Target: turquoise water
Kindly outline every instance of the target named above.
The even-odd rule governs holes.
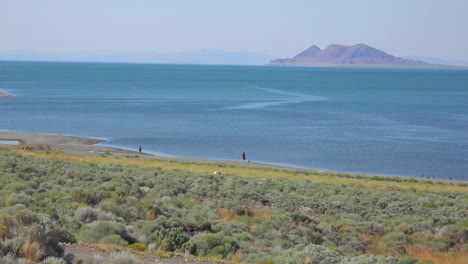
[[[247,153],[247,160],[327,170],[419,177],[423,174],[443,178],[449,177],[468,180],[468,71],[454,70],[377,69],[238,66],[162,65],[20,62],[0,62],[0,92],[12,93],[15,97],[0,99],[0,130],[76,135],[108,139],[105,144],[134,150],[141,144],[144,152],[173,156],[215,159],[239,160],[243,151]]]

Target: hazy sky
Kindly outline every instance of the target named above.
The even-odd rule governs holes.
[[[348,44],[365,43],[398,56],[413,55],[468,60],[468,0],[260,0],[160,0],[29,0],[0,0],[0,52],[24,49],[28,50],[62,52],[78,51],[154,52],[163,53],[202,49],[220,49],[230,51],[247,51],[258,52],[280,57],[291,57],[314,43],[323,48],[331,43]]]

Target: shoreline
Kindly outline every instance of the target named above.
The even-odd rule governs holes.
[[[50,134],[28,133],[4,131],[0,131],[0,140],[17,141],[21,143],[15,146],[28,145],[44,145],[53,149],[57,149],[64,152],[65,154],[81,156],[96,156],[109,153],[113,158],[126,158],[138,156],[139,159],[196,163],[247,167],[294,171],[299,171],[321,173],[327,173],[339,175],[345,175],[369,177],[382,177],[408,179],[412,179],[420,181],[424,181],[428,180],[432,181],[459,182],[463,183],[468,181],[457,179],[452,180],[439,178],[424,178],[396,175],[390,175],[333,171],[280,165],[256,162],[247,162],[231,160],[222,160],[195,158],[156,155],[152,154],[124,149],[115,147],[98,145],[107,141],[104,139],[91,138],[76,136]],[[12,145],[0,145],[0,147],[11,147]]]
[[[244,162],[239,160],[225,159],[202,158],[177,156],[171,155],[160,154],[156,152],[144,152],[140,155],[148,155],[158,160],[175,161],[200,163],[215,164],[232,165],[250,167],[266,168],[275,169],[297,171],[304,171],[318,173],[327,173],[341,175],[347,175],[371,177],[373,176],[395,178],[413,179],[424,180],[449,180],[442,178],[421,178],[409,175],[385,174],[360,172],[342,171],[327,169],[304,167],[286,164],[257,161],[256,162],[250,161]],[[106,146],[106,141],[104,138],[102,142],[96,143],[96,146],[106,147],[106,148],[131,152],[135,154],[141,154],[137,151],[135,151],[123,146],[108,144]],[[70,137],[80,137],[76,136],[70,135]],[[464,180],[457,180],[460,181]]]
[[[127,149],[109,146],[99,145],[107,141],[105,139],[89,138],[86,137],[52,134],[29,133],[5,131],[0,131],[0,140],[19,141],[21,145],[46,145],[53,149],[57,149],[63,151],[65,154],[87,156],[95,156],[107,152],[111,152],[113,157],[125,158],[128,156],[133,156],[138,155],[140,159],[149,159],[169,161],[189,162],[196,163],[217,164],[249,167],[253,167],[288,170],[299,170],[320,172],[320,170],[315,170],[289,166],[284,166],[264,163],[250,162],[246,162],[231,160],[222,160],[168,156],[156,155],[148,153],[129,150]],[[4,145],[8,146],[12,145]]]

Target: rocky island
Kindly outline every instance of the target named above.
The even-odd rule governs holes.
[[[366,67],[409,68],[453,68],[450,66],[436,65],[414,60],[410,60],[390,55],[385,52],[367,45],[365,44],[358,44],[349,46],[345,45],[332,44],[322,50],[318,46],[314,45],[293,57],[284,59],[278,59],[270,61],[267,65],[292,66],[345,66]]]

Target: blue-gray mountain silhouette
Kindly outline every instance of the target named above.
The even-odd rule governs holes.
[[[350,46],[333,44],[322,50],[318,47],[314,45],[302,52],[292,58],[284,59],[277,59],[269,62],[267,65],[303,66],[377,66],[400,67],[430,67],[434,65],[419,61],[400,58],[395,56],[390,55],[382,51],[364,44],[358,44]]]

